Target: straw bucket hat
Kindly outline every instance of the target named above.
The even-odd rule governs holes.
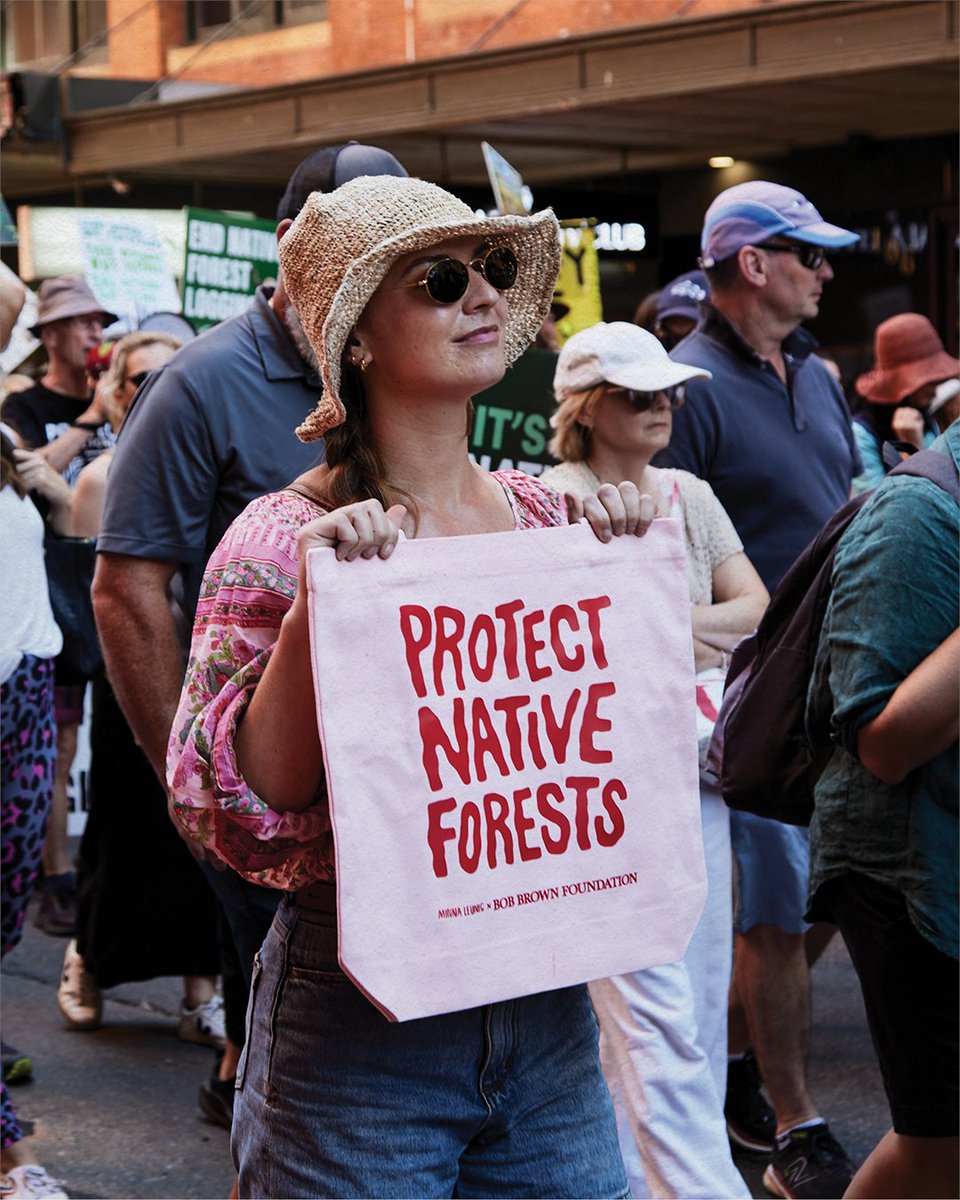
[[[858,393],[871,402],[882,405],[896,405],[927,384],[940,382],[960,374],[960,361],[947,353],[933,325],[925,316],[915,313],[903,313],[890,318],[879,325],[875,332],[876,367],[858,377],[855,386]]]
[[[561,259],[559,224],[550,209],[531,216],[477,217],[470,207],[440,187],[418,179],[386,176],[363,176],[350,181],[330,193],[313,192],[280,243],[279,254],[284,283],[320,364],[323,392],[316,408],[295,431],[302,442],[315,441],[344,421],[346,414],[340,395],[341,366],[345,345],[358,319],[392,264],[400,257],[448,239],[468,236],[510,243],[520,263],[516,284],[505,294],[508,312],[504,333],[504,355],[509,366],[533,340],[549,311]]]

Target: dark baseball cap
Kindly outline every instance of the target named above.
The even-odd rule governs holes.
[[[662,321],[671,317],[683,317],[698,321],[700,314],[699,303],[709,298],[709,284],[705,274],[701,271],[696,270],[684,273],[673,280],[662,289],[657,306],[657,320]]]
[[[384,175],[406,177],[409,173],[392,154],[380,148],[351,141],[344,144],[318,149],[300,163],[291,176],[277,209],[277,222],[297,217],[309,195],[315,191],[330,192],[342,184],[357,177]]]

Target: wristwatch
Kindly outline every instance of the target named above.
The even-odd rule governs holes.
[[[90,433],[98,431],[101,426],[101,423],[90,421],[86,421],[78,419],[71,423],[71,427],[83,430]]]

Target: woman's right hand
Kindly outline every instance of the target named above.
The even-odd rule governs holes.
[[[298,535],[298,548],[300,563],[305,563],[307,550],[318,547],[334,548],[338,561],[352,561],[358,558],[370,559],[378,556],[386,560],[394,551],[407,510],[404,505],[395,505],[385,511],[379,501],[370,499],[337,508],[303,526]]]

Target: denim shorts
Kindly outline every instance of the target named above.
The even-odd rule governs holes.
[[[628,1194],[611,1101],[600,1069],[597,1025],[585,987],[573,987],[451,1014],[391,1024],[338,969],[335,917],[304,909],[285,898],[255,963],[244,1051],[239,1065],[232,1141],[241,1197],[624,1197]]]
[[[744,934],[758,924],[776,925],[788,934],[803,934],[810,926],[805,920],[809,879],[809,832],[807,828],[791,825],[733,809],[730,824],[731,842],[736,868],[736,899],[734,926],[737,933]]]

